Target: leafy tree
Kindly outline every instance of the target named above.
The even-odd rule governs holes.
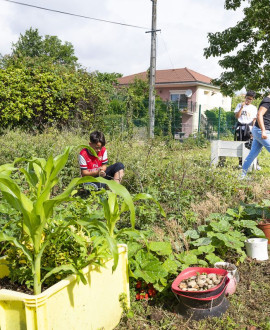
[[[237,105],[238,104],[243,102],[244,100],[244,95],[242,94],[243,95],[238,95],[234,94],[232,97],[231,110],[234,111]]]
[[[34,29],[30,28],[30,29],[26,31],[24,35],[20,34],[19,40],[15,43],[12,44],[12,52],[11,57],[42,57],[44,61],[46,58],[51,60],[55,63],[64,64],[70,64],[75,65],[78,59],[74,54],[74,48],[72,44],[68,42],[62,43],[60,39],[56,36],[52,36],[46,35],[43,39],[43,37],[39,35],[38,29]]]
[[[234,111],[238,103],[240,103],[244,102],[245,98],[245,94],[238,95],[234,94],[232,98],[232,101],[231,110]],[[259,105],[261,101],[261,98],[258,98],[256,99],[251,103],[258,108]]]
[[[269,88],[270,74],[270,51],[269,47],[270,33],[270,22],[268,18],[270,10],[270,4],[269,0],[225,0],[225,10],[235,10],[241,6],[244,2],[248,4],[244,9],[244,18],[233,27],[231,27],[221,32],[211,33],[208,34],[209,47],[204,49],[204,54],[208,59],[210,56],[217,57],[225,55],[219,62],[224,71],[219,78],[214,80],[213,83],[219,85],[223,93],[227,95],[233,95],[234,91],[240,90],[244,87],[248,90],[250,89],[256,91],[262,95],[267,93]]]
[[[35,58],[21,58],[6,68],[0,70],[0,124],[2,128],[10,126],[13,127],[20,126],[25,128],[42,130],[46,125],[53,125],[59,127],[70,125],[75,121],[79,121],[82,126],[102,127],[104,114],[106,110],[104,94],[100,85],[95,76],[81,69],[76,69],[71,66],[67,66],[40,61]]]

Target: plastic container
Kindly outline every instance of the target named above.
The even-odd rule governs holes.
[[[265,235],[265,236],[268,240],[268,244],[270,244],[270,221],[269,219],[265,220],[269,222],[265,223],[261,223],[257,224],[257,227],[263,231]]]
[[[256,260],[263,261],[268,260],[268,239],[262,238],[250,238],[245,241],[245,244],[247,256],[253,259],[258,259]]]
[[[222,291],[218,294],[214,296],[205,298],[198,298],[186,296],[182,294],[175,294],[175,295],[179,302],[177,306],[177,311],[183,316],[191,319],[198,320],[203,319],[207,317],[218,317],[222,315],[228,308],[229,304],[225,296],[227,287],[231,279],[226,278],[224,287]]]
[[[218,294],[223,291],[223,290],[228,273],[227,271],[222,269],[216,268],[191,267],[189,267],[182,271],[177,277],[172,284],[172,291],[177,294],[181,294],[187,296],[198,298],[205,298],[217,295]],[[195,275],[197,275],[197,273],[201,273],[200,274],[204,273],[208,274],[213,273],[224,276],[220,284],[208,290],[200,291],[190,291],[181,290],[179,287],[180,282],[185,279],[189,278]]]
[[[115,328],[119,322],[123,311],[119,299],[120,294],[125,293],[127,297],[127,303],[129,308],[129,289],[127,259],[127,248],[125,244],[118,247],[119,257],[118,266],[112,274],[113,259],[106,262],[105,267],[98,267],[88,266],[82,270],[87,281],[86,285],[78,281],[76,276],[72,275],[52,286],[40,294],[36,295],[31,295],[4,289],[0,290],[0,330],[49,330],[53,329],[57,330],[98,329],[103,328],[107,330]],[[3,277],[1,270],[0,266],[0,277]]]
[[[228,271],[228,277],[231,278],[235,278],[237,283],[239,282],[240,278],[239,273],[236,266],[234,264],[227,262],[216,262],[214,265],[215,269],[216,268],[224,269]]]
[[[179,303],[176,307],[176,311],[184,317],[190,320],[201,320],[206,318],[215,317],[221,317],[227,310],[229,306],[229,301],[224,297],[221,303],[218,305],[214,307],[207,309],[200,309],[192,308],[188,307],[181,303]]]
[[[186,306],[194,308],[203,308],[205,309],[214,307],[220,304],[223,299],[226,292],[227,287],[231,279],[227,278],[226,279],[225,284],[221,292],[216,295],[209,297],[204,298],[192,297],[188,296],[184,294],[176,294],[180,301],[186,305]]]
[[[228,271],[228,277],[230,280],[230,282],[227,287],[226,291],[226,295],[231,295],[235,293],[239,280],[240,280],[238,271],[236,266],[233,264],[226,262],[218,262],[214,264],[215,269],[216,268],[225,269]]]

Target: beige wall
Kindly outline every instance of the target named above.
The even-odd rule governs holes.
[[[220,107],[224,109],[226,111],[230,111],[231,109],[231,101],[232,101],[231,97],[227,97],[222,95],[218,89],[201,86],[197,88],[196,95],[197,111],[194,113],[193,118],[193,131],[196,131],[198,127],[199,113],[199,105],[201,105],[201,112],[202,116],[204,114],[206,110],[211,110],[211,109]]]

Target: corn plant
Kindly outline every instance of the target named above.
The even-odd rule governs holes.
[[[53,188],[59,183],[59,172],[63,169],[67,162],[71,147],[67,147],[64,152],[54,158],[52,155],[46,160],[42,158],[30,158],[32,159],[19,158],[14,161],[14,167],[17,163],[26,162],[26,168],[19,168],[19,172],[24,179],[19,186],[15,179],[11,177],[11,173],[14,169],[13,165],[9,164],[0,166],[0,188],[3,198],[16,210],[21,214],[20,220],[15,223],[21,229],[23,236],[28,238],[33,248],[31,250],[24,240],[21,240],[14,236],[9,235],[5,233],[5,227],[0,233],[0,241],[7,242],[11,242],[22,251],[30,263],[33,277],[34,289],[34,294],[40,294],[42,284],[41,273],[41,260],[44,250],[49,243],[63,230],[63,226],[59,226],[54,232],[46,236],[44,230],[49,225],[52,218],[55,207],[61,203],[69,201],[72,193],[77,185],[87,182],[99,182],[106,183],[111,189],[113,193],[121,196],[130,212],[130,219],[133,228],[135,223],[135,214],[133,201],[127,189],[115,182],[106,180],[102,178],[85,177],[81,178],[74,178],[63,192],[56,196],[52,196]],[[72,264],[67,265],[63,265],[51,270],[45,277],[62,270],[70,270],[76,274],[76,270]],[[24,187],[27,182],[28,187]]]
[[[89,228],[99,231],[106,239],[108,243],[110,250],[114,257],[114,261],[113,270],[116,268],[118,260],[117,243],[119,237],[121,240],[122,235],[136,235],[133,230],[135,224],[132,217],[131,221],[132,225],[132,229],[130,232],[130,228],[125,228],[121,230],[116,230],[116,224],[120,219],[123,213],[130,210],[129,200],[125,199],[121,200],[118,199],[114,191],[118,188],[119,184],[113,181],[110,186],[112,191],[106,191],[107,198],[104,194],[100,196],[100,203],[103,208],[103,212],[92,216],[86,216],[81,220],[77,222]],[[159,209],[161,214],[165,217],[166,215],[163,209],[159,203],[149,194],[141,193],[131,197],[133,202],[140,200],[151,200],[156,204]],[[105,223],[101,220],[105,219],[107,221]]]

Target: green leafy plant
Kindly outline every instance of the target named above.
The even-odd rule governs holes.
[[[189,230],[184,234],[190,238],[194,238],[189,242],[193,246],[207,246],[214,249],[212,252],[224,259],[228,254],[232,252],[236,253],[237,257],[241,261],[245,260],[246,255],[244,251],[244,242],[248,236],[248,232],[255,234],[260,235],[260,230],[256,226],[256,222],[247,220],[240,220],[243,209],[240,208],[238,211],[230,209],[227,210],[227,215],[216,213],[210,215],[206,220],[206,224],[200,226],[195,230]],[[214,254],[212,259],[210,254],[207,258],[211,263],[215,262]]]
[[[133,239],[128,242],[130,274],[130,276],[138,280],[143,280],[144,283],[152,284],[156,290],[161,291],[168,285],[168,281],[171,275],[176,275],[181,265],[179,261],[174,256],[172,252],[171,244],[168,242],[148,241],[147,233],[141,232],[134,233]]]
[[[258,222],[263,222],[270,218],[270,201],[266,199],[264,199],[258,203],[251,204],[247,204],[242,206],[243,211],[242,218],[255,220],[258,224]],[[258,233],[254,233],[255,235]]]
[[[51,224],[54,208],[61,203],[69,201],[75,186],[85,182],[102,182],[107,184],[115,194],[119,194],[123,199],[126,207],[130,212],[130,218],[132,226],[134,227],[135,217],[134,205],[131,197],[126,188],[112,181],[108,181],[101,178],[86,177],[73,179],[65,190],[57,196],[52,197],[52,191],[59,181],[59,173],[66,164],[71,148],[67,147],[63,153],[55,157],[49,156],[48,160],[41,158],[35,158],[29,159],[19,158],[14,161],[14,165],[20,162],[26,162],[26,168],[20,168],[19,170],[24,179],[19,186],[14,178],[11,177],[11,171],[15,169],[9,164],[0,167],[0,189],[4,198],[10,206],[19,212],[21,216],[16,223],[21,232],[19,237],[7,234],[4,227],[0,233],[0,241],[5,242],[10,242],[22,251],[30,264],[33,278],[34,290],[34,294],[39,294],[41,291],[42,282],[51,275],[63,270],[68,270],[82,277],[82,274],[74,267],[74,263],[65,264],[50,270],[41,280],[41,259],[45,249],[52,241],[56,239],[60,232],[75,221],[71,219],[54,230],[46,234],[45,232]]]
[[[134,231],[135,222],[135,218],[131,217],[132,230],[125,228],[119,230],[116,228],[116,224],[120,219],[122,214],[127,211],[131,209],[131,205],[127,204],[130,200],[126,199],[119,200],[114,192],[108,190],[103,194],[99,194],[99,201],[102,206],[104,212],[97,212],[93,215],[89,214],[82,219],[77,223],[79,223],[85,226],[89,229],[98,231],[105,237],[110,248],[112,255],[113,253],[115,264],[114,262],[113,270],[117,265],[118,258],[117,247],[117,241],[121,240],[124,236],[129,237],[133,237],[137,235]],[[166,216],[164,211],[160,205],[152,196],[148,194],[140,193],[131,198],[132,203],[141,200],[153,200],[158,207],[161,213],[164,217]],[[113,186],[118,187],[118,183],[112,182]],[[101,221],[105,218],[106,222]],[[133,211],[136,209],[132,209]]]

